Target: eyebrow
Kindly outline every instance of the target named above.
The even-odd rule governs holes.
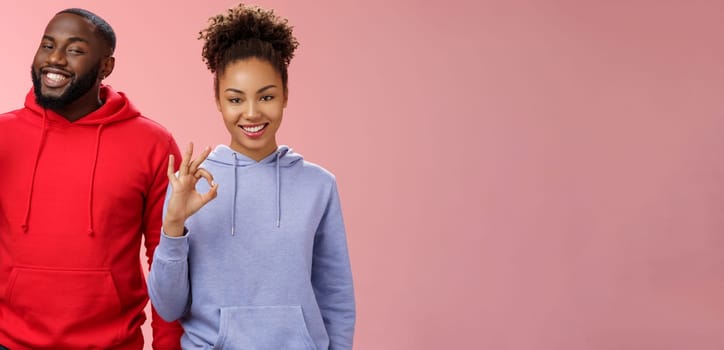
[[[67,39],[72,43],[75,42],[81,42],[88,43],[89,45],[89,41],[86,39],[79,37],[71,37]],[[43,35],[43,39],[48,40],[55,42],[55,38],[48,35]]]
[[[261,93],[269,89],[277,87],[276,85],[272,84],[270,85],[268,85],[259,89],[256,93]],[[234,88],[228,88],[224,90],[226,91],[242,94],[246,94],[242,91]]]

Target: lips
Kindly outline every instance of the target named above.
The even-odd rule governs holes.
[[[66,72],[55,69],[45,69],[41,71],[42,80],[44,85],[50,88],[57,88],[62,87],[69,83],[70,81],[71,74]]]
[[[256,137],[260,137],[264,132],[269,123],[263,123],[265,124],[247,125],[239,125],[239,128],[248,136],[253,138]]]

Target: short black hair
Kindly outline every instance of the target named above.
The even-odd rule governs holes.
[[[96,31],[101,37],[108,45],[111,50],[111,56],[115,50],[116,44],[116,37],[115,33],[113,29],[108,22],[99,16],[87,10],[79,8],[69,8],[58,12],[56,15],[64,13],[68,13],[77,15],[83,17],[92,23],[96,27]]]

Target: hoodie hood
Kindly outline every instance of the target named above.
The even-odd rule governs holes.
[[[245,168],[257,166],[266,166],[275,167],[276,201],[276,227],[280,227],[282,216],[281,189],[281,178],[280,174],[281,168],[289,168],[303,160],[302,155],[294,152],[292,149],[284,145],[278,147],[276,151],[258,162],[236,151],[225,145],[219,145],[208,156],[207,161],[234,168],[234,176],[233,201],[234,205],[231,206],[232,215],[231,234],[235,235],[236,217],[236,207],[238,184],[238,170]]]
[[[92,126],[105,125],[133,118],[139,116],[140,112],[136,109],[122,92],[117,92],[107,85],[101,85],[99,95],[104,104],[94,111],[84,116],[72,123],[54,111],[46,109],[37,104],[35,95],[32,87],[26,96],[24,106],[34,114],[41,118],[47,118],[48,122],[53,123],[57,123]]]
[[[211,152],[207,159],[209,161],[228,166],[235,165],[240,168],[263,165],[270,166],[279,166],[283,168],[292,166],[303,159],[302,155],[294,152],[292,149],[284,145],[279,146],[276,151],[258,162],[240,153],[233,150],[229,147],[225,145],[219,145]]]
[[[93,222],[93,194],[95,175],[102,132],[103,128],[110,124],[123,121],[140,116],[140,112],[134,107],[123,93],[114,91],[109,85],[101,85],[99,95],[104,102],[102,106],[72,123],[54,111],[46,109],[37,104],[35,95],[32,87],[26,96],[25,107],[33,115],[41,119],[40,136],[34,163],[24,219],[22,226],[23,231],[27,233],[29,219],[31,212],[33,192],[36,174],[46,135],[47,130],[55,125],[68,125],[84,127],[96,127],[95,144],[95,152],[92,161],[91,173],[88,194],[88,228],[87,232],[91,237],[95,234]]]

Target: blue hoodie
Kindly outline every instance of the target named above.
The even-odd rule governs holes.
[[[182,340],[183,349],[272,349],[276,350],[317,349],[352,349],[355,318],[355,306],[352,279],[342,214],[334,176],[319,166],[303,160],[302,156],[283,146],[266,158],[257,162],[220,144],[201,166],[212,173],[219,186],[219,195],[186,221],[187,234],[176,238],[163,235],[155,253],[148,285],[150,298],[160,316],[169,321],[179,319],[185,331]],[[209,185],[202,179],[196,186],[201,193],[209,191]]]

